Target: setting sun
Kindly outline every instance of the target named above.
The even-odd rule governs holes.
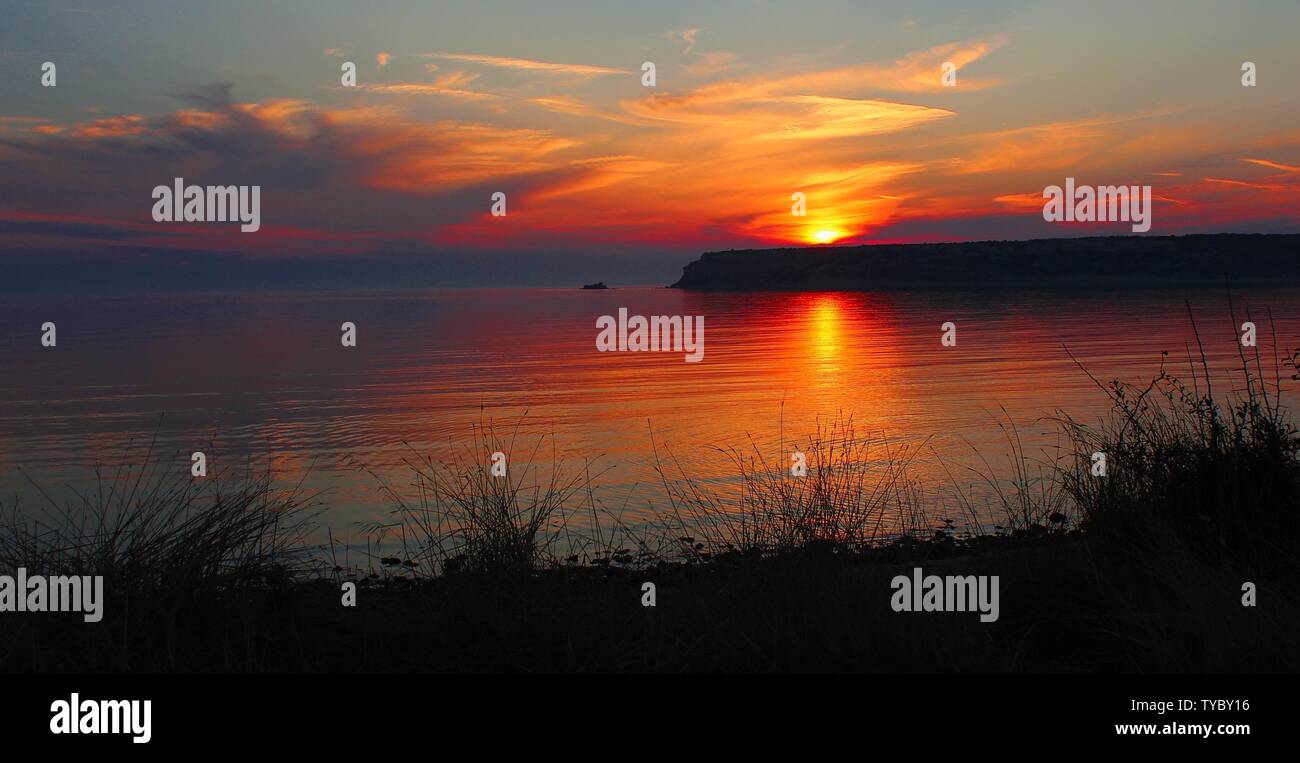
[[[819,229],[812,234],[811,241],[818,244],[826,244],[833,243],[846,235],[841,231],[833,229]]]

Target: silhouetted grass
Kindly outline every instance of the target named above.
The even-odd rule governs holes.
[[[1073,444],[1074,462],[1062,470],[1063,486],[1078,508],[1080,525],[1086,530],[1144,544],[1177,540],[1199,555],[1243,568],[1264,569],[1273,564],[1295,561],[1300,514],[1300,434],[1289,421],[1281,404],[1281,362],[1274,362],[1274,379],[1265,377],[1257,347],[1250,357],[1239,345],[1241,365],[1236,389],[1215,390],[1202,348],[1188,348],[1186,381],[1165,368],[1147,385],[1138,387],[1117,381],[1101,386],[1112,402],[1112,415],[1095,428],[1063,418]],[[1092,453],[1106,453],[1108,476],[1100,479],[1092,474]]]
[[[370,537],[396,536],[406,558],[390,557],[380,560],[390,566],[402,566],[426,577],[466,573],[508,577],[530,573],[539,567],[554,564],[558,531],[566,525],[575,497],[590,485],[590,476],[566,476],[561,460],[554,451],[554,438],[539,437],[531,446],[520,446],[519,421],[506,438],[499,436],[490,421],[480,426],[472,443],[452,450],[445,460],[413,452],[407,460],[414,483],[415,496],[409,498],[385,483],[383,488],[396,507],[391,522],[374,523],[362,528]],[[544,470],[537,459],[548,441],[551,447],[549,469]],[[500,464],[494,463],[489,454],[509,455]]]
[[[268,472],[249,469],[246,474],[224,473],[208,479],[190,478],[187,459],[156,458],[151,446],[137,465],[125,462],[112,474],[99,473],[94,492],[77,493],[73,500],[62,504],[45,494],[45,504],[26,511],[11,506],[0,529],[0,571],[10,576],[21,566],[30,575],[104,576],[104,622],[86,625],[79,614],[0,614],[0,642],[9,646],[3,662],[6,669],[49,670],[81,665],[111,665],[118,669],[191,666],[186,639],[205,640],[198,625],[220,613],[223,628],[257,620],[256,603],[289,590],[312,569],[310,551],[304,540],[312,501],[295,490],[276,490]],[[256,667],[240,661],[225,667],[245,669]]]
[[[1164,366],[1149,384],[1098,383],[1111,400],[1111,414],[1097,426],[1086,426],[1064,416],[1061,420],[1070,440],[1069,458],[1060,467],[1059,480],[1088,553],[1092,580],[1101,595],[1117,651],[1145,669],[1296,669],[1298,662],[1291,647],[1300,628],[1300,556],[1296,545],[1300,526],[1300,437],[1282,405],[1284,364],[1296,354],[1280,355],[1273,344],[1266,364],[1258,347],[1248,352],[1237,342],[1240,364],[1230,389],[1216,388],[1198,336],[1196,346],[1187,348],[1185,374],[1181,379]],[[1106,454],[1107,476],[1094,475],[1094,453]],[[1244,585],[1256,587],[1257,607],[1243,607]]]
[[[806,443],[782,443],[778,455],[765,454],[752,440],[746,450],[716,448],[732,462],[737,478],[730,493],[710,488],[688,475],[677,459],[655,447],[655,468],[663,484],[668,509],[661,511],[660,524],[665,535],[678,538],[687,557],[703,558],[725,552],[778,553],[816,544],[856,549],[870,548],[903,535],[924,532],[929,522],[918,498],[919,488],[908,475],[908,468],[924,444],[897,447],[882,436],[876,440],[856,433],[852,419],[842,418],[819,427]],[[803,464],[794,464],[793,453],[803,455]]]

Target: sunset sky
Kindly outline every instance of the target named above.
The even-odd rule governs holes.
[[[224,268],[232,284],[246,273],[314,272],[316,280],[420,276],[444,284],[572,283],[574,279],[666,284],[702,250],[830,243],[969,240],[1128,232],[1126,225],[1052,225],[1041,220],[1042,189],[1069,176],[1087,184],[1150,184],[1156,201],[1151,233],[1300,231],[1300,56],[1295,41],[1300,5],[1295,2],[640,2],[156,2],[104,3],[6,2],[0,31],[0,261],[22,288],[56,277],[113,280],[110,273],[176,273],[181,280]],[[195,184],[261,185],[262,229],[251,235],[224,223],[154,223],[150,190],[179,176]],[[343,61],[357,63],[358,87],[339,84]],[[506,218],[488,214],[495,190],[509,197]],[[57,87],[40,86],[43,61],[57,63]],[[1258,65],[1258,87],[1241,86],[1243,61]],[[807,217],[790,215],[792,192],[807,194]],[[956,88],[940,86],[944,61],[958,65]],[[657,87],[641,86],[643,61],[657,64]]]

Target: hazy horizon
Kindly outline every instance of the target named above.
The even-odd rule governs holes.
[[[461,280],[448,280],[427,257],[410,255],[387,258],[345,257],[335,258],[327,270],[301,260],[276,261],[243,259],[223,264],[236,265],[214,273],[194,258],[171,263],[169,269],[161,273],[148,265],[126,265],[120,262],[100,263],[73,255],[54,261],[26,261],[9,267],[0,286],[0,294],[17,295],[103,294],[120,295],[163,293],[326,292],[407,292],[445,289],[480,290],[526,288],[549,289],[571,289],[587,283],[602,282],[611,288],[670,288],[682,275],[685,267],[707,252],[692,254],[659,281],[622,281],[608,274],[620,272],[618,268],[586,270],[583,263],[569,263],[561,270],[551,260],[546,271],[531,279],[526,268],[521,272],[517,262],[484,256],[477,265],[500,268],[496,277],[475,277],[472,270],[457,274]],[[971,239],[959,241],[920,241],[903,244],[919,246],[943,243],[979,243],[985,241],[1030,241],[1051,239],[1124,238],[1128,236],[1066,235],[1034,239]],[[884,244],[858,243],[780,247],[735,247],[736,251],[790,248],[822,251]],[[1172,236],[1251,235],[1297,235],[1293,234],[1261,234],[1244,230],[1168,235]],[[1190,284],[1180,284],[1177,288],[1221,288]],[[1134,284],[1147,289],[1150,284]]]

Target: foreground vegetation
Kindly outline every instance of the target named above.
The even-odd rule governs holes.
[[[376,543],[364,551],[332,540],[321,550],[303,541],[317,507],[313,497],[276,489],[268,476],[237,475],[192,482],[146,467],[113,475],[104,490],[40,521],[14,512],[0,536],[0,573],[105,575],[106,613],[102,623],[84,625],[79,615],[0,615],[0,670],[7,671],[1130,671],[1296,671],[1300,662],[1292,647],[1300,633],[1300,439],[1282,405],[1283,378],[1297,375],[1294,354],[1265,374],[1260,357],[1242,355],[1238,390],[1213,389],[1204,359],[1192,357],[1181,379],[1164,368],[1148,385],[1098,384],[1112,400],[1112,415],[1096,427],[1060,417],[1066,445],[1045,463],[1030,458],[1008,426],[1012,479],[986,479],[1005,519],[995,527],[979,527],[973,498],[952,485],[959,519],[934,517],[907,469],[917,449],[892,449],[854,434],[851,421],[828,426],[808,443],[808,476],[796,479],[756,451],[733,451],[737,490],[726,495],[690,479],[668,453],[655,450],[664,495],[655,525],[631,527],[590,499],[595,474],[540,468],[541,442],[508,479],[491,476],[475,457],[481,451],[521,452],[515,432],[502,439],[487,429],[469,457],[448,461],[413,457],[414,497],[392,490],[393,521],[363,528]],[[918,565],[933,574],[999,575],[1002,617],[989,625],[968,613],[898,614],[889,608],[890,579]],[[341,585],[358,585],[357,607],[340,606]],[[642,607],[642,583],[657,584],[656,607]],[[1256,585],[1259,606],[1243,607],[1242,584]],[[1095,453],[1106,453],[1107,476],[1094,476]]]

